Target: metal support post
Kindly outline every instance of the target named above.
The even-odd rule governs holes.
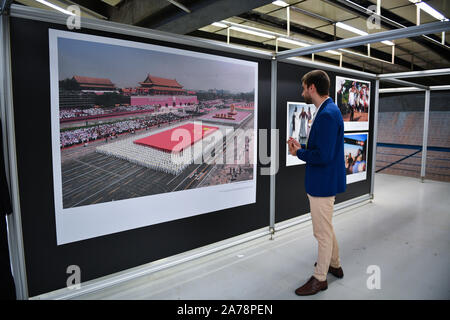
[[[429,120],[430,97],[430,91],[429,89],[425,91],[425,98],[424,119],[423,140],[422,147],[422,151],[421,172],[421,178],[422,182],[424,182],[426,171],[427,149],[428,136]]]
[[[13,213],[7,216],[8,234],[12,271],[16,288],[16,297],[23,300],[28,298],[28,294],[24,251],[21,220],[17,165],[16,152],[14,120],[12,94],[12,87],[10,41],[10,31],[9,16],[5,15],[0,15],[0,71],[1,79],[0,83],[1,87],[0,101],[2,122],[3,123],[4,153],[6,155],[5,164],[11,197]]]
[[[271,62],[271,130],[276,130],[277,126],[276,120],[277,104],[277,61],[275,56]],[[275,173],[270,174],[270,222],[269,229],[273,235],[274,232],[275,224]],[[272,141],[273,136],[271,133],[271,144],[278,143],[278,141]],[[273,155],[271,154],[271,158],[274,159]],[[270,151],[274,150],[272,147]],[[275,164],[271,164],[271,166]]]
[[[375,83],[375,93],[374,114],[373,136],[372,140],[373,142],[372,151],[372,165],[370,195],[370,197],[373,201],[374,195],[374,188],[375,178],[376,164],[377,142],[378,121],[379,103],[379,84],[380,80],[377,79]]]

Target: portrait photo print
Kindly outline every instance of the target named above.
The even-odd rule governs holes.
[[[287,113],[286,126],[287,130],[286,135],[287,139],[286,140],[290,137],[294,138],[302,144],[305,144],[307,140],[307,137],[311,128],[312,120],[316,112],[316,108],[314,104],[308,104],[301,102],[287,102]],[[305,164],[305,162],[301,160],[296,156],[289,154],[289,150],[286,144],[286,166],[298,165]]]

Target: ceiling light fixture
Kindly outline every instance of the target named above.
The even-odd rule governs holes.
[[[336,55],[341,55],[341,53],[333,50],[328,50],[325,52]]]
[[[284,38],[280,37],[279,36],[278,41],[289,43],[291,44],[300,46],[305,47],[309,46],[311,45],[303,42],[302,42],[294,40],[288,38]],[[342,53],[332,50],[328,50],[325,52],[336,55],[340,55]]]
[[[337,22],[336,25],[338,27],[346,30],[357,34],[363,36],[369,35],[368,34],[368,33],[353,27],[343,23],[339,22]],[[388,45],[392,46],[396,45],[392,42],[387,40],[383,41],[381,41],[382,43]]]
[[[218,27],[222,28],[226,28],[229,26],[227,25],[219,22],[215,22],[213,23],[212,24],[212,25]]]
[[[303,42],[302,42],[286,38],[279,37],[278,39],[277,37],[278,41],[286,42],[284,43],[289,43],[295,45],[306,47],[306,46],[310,46],[311,45]]]
[[[443,21],[448,21],[448,19],[438,11],[432,7],[428,4],[420,0],[408,0],[413,3],[417,6],[422,10],[426,12],[430,15],[434,17],[435,19]]]
[[[353,27],[343,23],[339,22],[337,22],[336,25],[338,27],[346,30],[363,36],[368,35],[368,33]]]
[[[251,34],[256,36],[263,37],[271,39],[275,39],[276,37],[271,35],[255,31],[238,27],[234,26],[233,25],[230,29],[245,33]]]
[[[280,0],[276,0],[278,1],[273,1],[272,4],[283,7],[286,7],[290,5],[285,2]]]
[[[51,3],[44,0],[34,0],[36,1],[47,6],[52,8],[65,14],[70,15],[75,15],[74,13],[64,9]]]

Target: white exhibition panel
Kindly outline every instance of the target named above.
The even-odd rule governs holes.
[[[52,147],[54,192],[57,244],[59,245],[170,221],[211,212],[254,203],[256,199],[257,128],[258,64],[254,62],[177,49],[130,41],[57,30],[49,29],[51,101]],[[58,43],[58,39],[67,39],[90,42],[94,44],[100,43],[133,49],[140,49],[182,57],[193,58],[213,64],[220,64],[228,66],[251,68],[252,74],[254,97],[253,144],[253,178],[248,180],[186,190],[152,195],[69,208],[63,209],[63,197],[60,140],[59,97],[59,88],[58,81],[60,80]],[[143,74],[149,71],[142,67]],[[219,73],[217,77],[227,76]],[[184,71],[177,69],[180,74]],[[228,80],[233,83],[233,78]]]

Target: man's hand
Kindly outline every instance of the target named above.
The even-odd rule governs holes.
[[[296,140],[293,138],[291,136],[287,142],[289,149],[289,154],[296,156],[299,149],[301,149],[301,147],[300,143]]]

